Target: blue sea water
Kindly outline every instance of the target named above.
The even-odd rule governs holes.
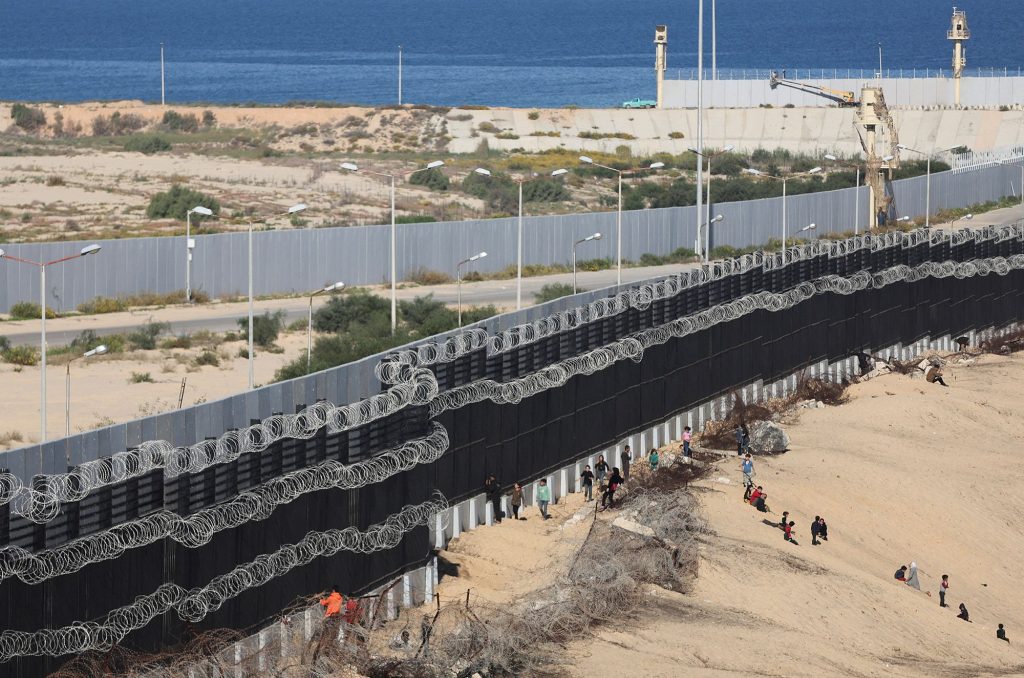
[[[166,44],[167,99],[171,102],[276,102],[320,100],[374,104],[395,102],[397,85],[397,45],[404,45],[404,102],[445,105],[478,104],[513,106],[612,106],[626,98],[654,96],[653,33],[656,23],[669,25],[669,77],[696,65],[697,0],[286,0],[1,0],[0,5],[0,100],[81,100],[130,98],[160,100],[159,43]],[[719,69],[877,68],[880,41],[885,69],[949,69],[951,50],[945,36],[953,6],[929,0],[717,0]],[[1024,63],[1024,7],[1019,0],[977,0],[966,5],[972,36],[967,49],[968,66],[1016,70]],[[705,0],[706,22],[710,25],[710,0]],[[710,68],[710,27],[705,34]]]

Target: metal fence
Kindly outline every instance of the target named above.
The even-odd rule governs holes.
[[[954,107],[954,81],[950,78],[927,78],[887,77],[879,80],[873,76],[846,78],[840,70],[838,78],[831,77],[810,79],[801,76],[800,82],[832,89],[859,92],[864,85],[880,86],[884,89],[888,105],[902,107]],[[797,107],[828,107],[836,104],[822,96],[782,86],[772,89],[766,72],[763,78],[744,80],[729,79],[707,80],[703,83],[703,101],[705,107],[726,108],[754,108],[767,104],[777,107],[791,105]],[[997,75],[993,77],[962,77],[960,106],[990,108],[1004,105],[1016,106],[1024,99],[1024,77]],[[664,91],[666,108],[696,107],[698,82],[694,80],[666,80]],[[787,79],[796,79],[792,73],[786,72]]]
[[[254,234],[254,283],[256,295],[304,292],[341,279],[349,285],[376,284],[388,280],[389,226],[369,226],[302,230],[259,231]],[[59,311],[71,310],[96,296],[121,297],[145,292],[166,293],[185,288],[185,237],[103,240],[101,253],[52,268],[47,273],[47,305]],[[490,255],[475,264],[481,272],[495,272],[515,264],[516,218],[398,225],[398,279],[406,279],[419,268],[454,274],[456,261],[483,250]],[[598,230],[606,236],[579,251],[581,259],[615,257],[615,212],[605,212],[524,218],[524,264],[570,263],[572,242]],[[694,248],[697,219],[695,206],[631,211],[623,213],[623,258],[636,261],[645,253],[664,255],[680,247]],[[234,295],[247,290],[247,236],[244,232],[196,236],[191,285],[215,297]],[[870,225],[867,187],[792,196],[787,201],[789,235],[812,222],[816,224],[815,235],[854,231],[855,200],[860,202],[860,228]],[[1020,165],[995,165],[959,176],[943,172],[932,176],[932,210],[959,207],[1019,193]],[[782,236],[781,197],[760,200],[713,204],[713,214],[721,213],[726,220],[712,226],[712,245],[751,246]],[[0,311],[7,311],[14,302],[39,300],[39,277],[36,268],[0,260]],[[76,253],[86,242],[0,245],[12,255],[39,261],[51,260]],[[901,215],[924,215],[925,178],[894,181],[897,211]]]
[[[786,68],[786,74],[788,78],[796,80],[837,80],[841,78],[865,80],[878,78],[878,69],[848,68]],[[947,78],[953,77],[950,69],[938,68],[885,68],[882,72],[883,77],[894,79]],[[767,80],[774,69],[719,68],[714,79],[723,80]],[[979,67],[964,69],[964,77],[998,77],[1023,76],[1022,70],[1019,66],[1014,68],[1006,67]],[[677,80],[696,80],[698,72],[697,68],[677,68],[669,70],[669,74],[675,74]],[[705,68],[703,72],[705,81],[713,81],[713,70]]]

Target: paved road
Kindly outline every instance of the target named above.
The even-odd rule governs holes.
[[[134,331],[139,326],[152,321],[169,322],[173,334],[187,334],[202,330],[220,332],[238,329],[237,319],[247,316],[247,303],[212,303],[192,307],[180,306],[89,316],[77,316],[48,320],[47,325],[47,343],[50,347],[67,345],[82,331],[90,329],[102,336]],[[500,309],[514,309],[516,300],[515,279],[462,283],[463,306],[494,304]],[[286,323],[306,318],[308,313],[308,297],[259,301],[254,305],[256,313],[283,311]],[[39,320],[3,322],[0,326],[0,334],[9,338],[12,344],[38,344],[40,325]],[[401,300],[431,294],[437,299],[453,306],[457,304],[458,290],[455,284],[431,286],[413,286],[398,290],[397,297]],[[672,274],[696,266],[689,264],[624,269],[622,275],[625,283]],[[523,279],[523,306],[533,305],[535,293],[548,283],[572,283],[572,274],[557,274]],[[579,272],[578,277],[579,288],[591,290],[615,285],[616,271],[608,270],[596,272]],[[389,288],[381,286],[367,288],[385,297],[389,296]],[[316,308],[326,302],[326,297],[322,296],[314,300]]]
[[[247,315],[247,304],[243,303],[213,303],[193,307],[177,306],[151,310],[138,310],[121,313],[55,319],[47,322],[48,346],[68,345],[82,330],[91,329],[101,336],[129,332],[150,321],[169,322],[173,333],[185,334],[203,330],[218,332],[238,329],[237,320]],[[515,305],[515,279],[463,284],[463,303],[468,306],[492,304],[503,310],[513,309]],[[257,314],[282,310],[287,324],[306,317],[308,310],[308,298],[293,298],[260,301],[255,304]],[[980,214],[971,221],[957,221],[952,227],[1012,224],[1024,218],[1024,206],[1019,205]],[[39,321],[10,321],[0,324],[0,335],[8,337],[12,344],[37,344],[39,339]],[[453,284],[431,286],[415,286],[397,290],[399,300],[429,294],[453,306],[457,303],[457,287]],[[693,267],[693,264],[631,268],[623,269],[623,282],[627,283],[670,274]],[[523,306],[534,304],[534,293],[546,284],[556,282],[572,284],[572,274],[557,274],[523,279]],[[616,274],[614,270],[594,272],[579,272],[578,283],[582,289],[599,289],[615,284]],[[368,289],[387,297],[389,288],[377,286]],[[326,298],[322,296],[315,299],[315,307],[326,303]],[[933,228],[948,228],[951,224],[934,224]]]

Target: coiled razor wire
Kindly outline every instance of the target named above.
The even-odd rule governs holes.
[[[246,590],[261,586],[297,567],[307,564],[320,557],[333,555],[342,551],[366,554],[396,547],[404,535],[416,526],[428,524],[435,515],[448,507],[447,500],[438,493],[434,498],[421,504],[409,506],[363,532],[353,527],[309,532],[298,543],[283,545],[273,553],[261,555],[212,580],[206,586],[189,590],[172,583],[165,583],[152,593],[138,597],[130,604],[114,609],[100,621],[80,622],[56,629],[43,629],[32,632],[5,630],[0,634],[0,662],[16,657],[38,655],[59,656],[91,650],[105,651],[110,649],[130,633],[145,626],[158,616],[172,610],[184,621],[197,622]]]
[[[435,376],[427,369],[409,368],[404,371],[404,380],[391,386],[383,392],[356,403],[338,406],[326,401],[318,402],[293,415],[275,415],[249,427],[225,433],[217,439],[204,441],[185,447],[175,447],[166,441],[149,441],[132,450],[116,453],[109,457],[83,463],[68,473],[45,476],[40,488],[27,487],[20,478],[11,473],[0,473],[0,504],[10,503],[11,513],[40,524],[53,520],[64,503],[80,501],[96,489],[130,480],[162,468],[168,478],[184,473],[197,473],[214,465],[231,462],[246,454],[260,453],[281,439],[309,439],[326,426],[329,433],[342,432],[388,416],[412,404],[427,404],[437,395],[438,387]]]
[[[352,465],[330,460],[274,478],[266,483],[240,493],[228,501],[203,509],[184,517],[168,510],[162,510],[122,523],[100,533],[79,538],[56,547],[34,554],[18,546],[0,548],[0,582],[14,576],[29,585],[80,570],[89,564],[116,558],[128,550],[169,538],[189,548],[194,548],[208,543],[217,532],[268,518],[277,507],[289,503],[307,493],[329,489],[352,489],[376,483],[421,464],[431,463],[441,457],[450,446],[447,431],[439,423],[433,423],[430,434]]]
[[[880,288],[898,282],[915,282],[923,279],[954,277],[961,279],[993,273],[1004,276],[1012,271],[1024,269],[1024,253],[1006,258],[1000,257],[962,262],[925,262],[915,266],[898,265],[873,274],[865,270],[848,277],[833,275],[802,283],[791,289],[780,293],[764,291],[745,296],[634,334],[585,353],[554,363],[526,376],[502,383],[490,379],[480,380],[440,393],[429,405],[431,417],[436,416],[447,410],[460,408],[471,403],[489,400],[497,404],[518,403],[523,399],[563,385],[573,376],[593,374],[623,360],[640,361],[646,348],[707,329],[718,324],[731,321],[760,310],[775,312],[786,310],[819,294],[830,293],[846,295],[871,287]]]

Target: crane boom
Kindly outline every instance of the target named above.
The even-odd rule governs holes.
[[[859,105],[854,92],[829,88],[811,84],[786,79],[779,76],[778,72],[772,71],[770,75],[770,87],[774,89],[781,85],[795,89],[803,92],[821,96],[836,102],[839,106],[850,107]]]

